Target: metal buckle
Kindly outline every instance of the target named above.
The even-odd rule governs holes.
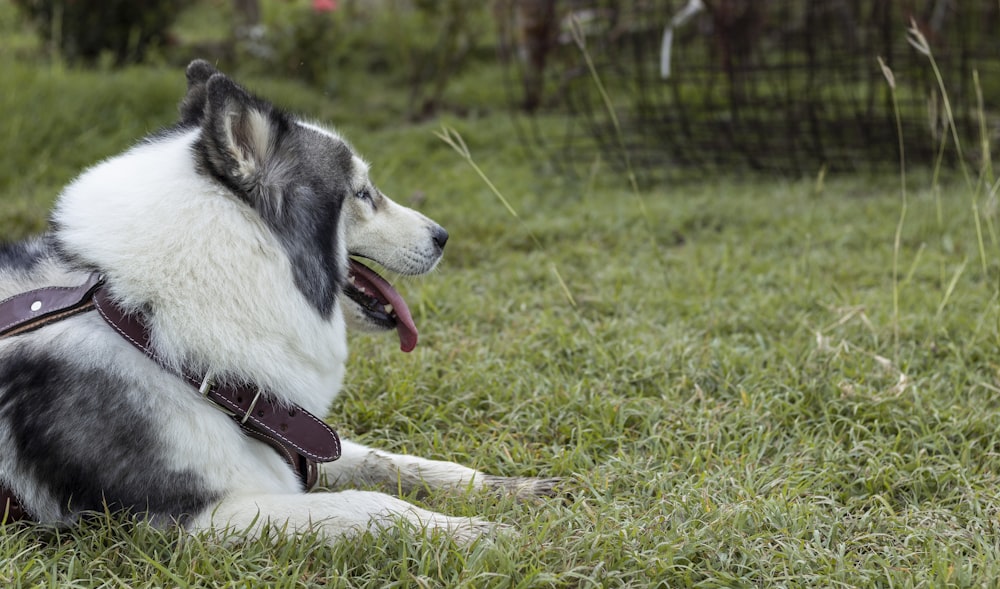
[[[261,389],[258,387],[256,387],[256,393],[252,401],[250,406],[243,417],[240,421],[241,425],[245,424],[249,418],[254,408],[260,397],[261,393]]]
[[[207,373],[206,374],[201,384],[198,389],[198,391],[202,396],[207,397],[208,393],[210,392],[213,385],[211,374]]]
[[[215,384],[211,375],[210,374],[206,374],[198,388],[198,392],[202,395],[202,397],[211,403],[221,411],[231,417],[237,417],[237,414],[221,403],[214,399],[209,398],[209,394],[212,390]]]
[[[241,418],[239,418],[239,424],[244,425],[249,420],[250,416],[261,396],[261,389],[255,386],[256,392],[249,407]],[[215,384],[210,374],[206,374],[199,387],[198,391],[203,397],[207,398],[212,389]],[[220,403],[212,401],[218,408],[232,417],[238,418],[238,414]]]

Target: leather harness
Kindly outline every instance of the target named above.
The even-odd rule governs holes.
[[[183,371],[178,374],[203,396],[236,421],[246,434],[272,446],[291,467],[307,490],[314,486],[318,477],[318,464],[333,461],[340,457],[341,449],[340,441],[335,431],[320,419],[298,406],[287,406],[276,401],[253,384],[215,383],[210,375],[197,376]],[[141,314],[126,312],[111,299],[102,274],[92,273],[84,284],[74,287],[46,287],[18,294],[0,302],[0,337],[15,336],[80,313],[96,309],[102,318],[121,336],[154,361],[166,368],[151,346],[149,330]],[[30,515],[10,489],[0,481],[0,522],[30,519]]]

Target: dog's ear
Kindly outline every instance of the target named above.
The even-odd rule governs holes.
[[[271,208],[278,205],[269,201],[278,196],[270,194],[276,179],[268,177],[277,167],[275,156],[280,129],[284,123],[283,115],[268,103],[253,96],[226,76],[216,73],[209,78],[205,85],[206,100],[205,111],[202,121],[202,145],[203,163],[213,175],[255,205]]]
[[[219,73],[217,69],[206,61],[199,59],[191,62],[186,69],[187,92],[180,106],[180,121],[183,126],[195,126],[199,124],[204,113],[206,101],[206,85],[211,76]]]

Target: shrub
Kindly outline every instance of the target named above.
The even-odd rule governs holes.
[[[438,108],[449,80],[467,64],[470,54],[483,38],[489,16],[486,5],[460,0],[393,0],[381,3],[341,2],[337,10],[318,12],[306,2],[289,2],[272,16],[267,26],[273,31],[265,38],[266,50],[255,49],[249,53],[270,61],[289,74],[324,90],[335,89],[339,70],[352,69],[388,75],[409,89],[412,118],[422,118]]]
[[[71,62],[93,62],[107,52],[116,65],[139,62],[145,58],[149,50],[165,43],[168,39],[168,29],[181,10],[193,0],[145,0],[141,3],[130,0],[14,0],[14,2],[35,25],[42,36],[62,57]]]

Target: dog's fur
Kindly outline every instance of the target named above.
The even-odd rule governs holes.
[[[135,349],[91,311],[0,342],[0,482],[13,490],[36,521],[71,525],[82,513],[108,509],[136,514],[162,524],[177,522],[192,530],[238,530],[253,536],[268,524],[291,532],[313,530],[332,540],[403,519],[430,530],[445,530],[461,540],[472,540],[492,527],[485,521],[433,513],[381,492],[353,490],[305,493],[298,478],[275,450],[245,435],[237,424],[176,375],[181,370],[212,374],[216,380],[255,383],[281,403],[295,404],[317,415],[325,416],[341,386],[347,355],[345,327],[374,332],[391,329],[395,321],[374,315],[349,297],[348,256],[365,257],[398,274],[417,275],[431,271],[439,261],[448,234],[429,218],[391,201],[370,183],[367,165],[337,133],[289,115],[253,95],[202,60],[187,67],[188,86],[178,124],[85,171],[60,194],[47,235],[0,249],[0,299],[43,286],[80,284],[91,271],[103,272],[117,304],[147,317],[155,350],[166,369]],[[503,488],[524,496],[549,493],[552,480],[495,478],[456,464],[382,452],[344,440],[342,459],[321,466],[321,480],[328,489],[375,485],[390,490]]]

